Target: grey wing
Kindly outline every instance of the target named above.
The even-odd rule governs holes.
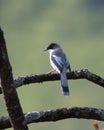
[[[69,68],[69,72],[71,72],[71,69],[70,64],[68,60],[66,55],[64,54],[66,53],[63,53],[63,57],[62,58],[65,65],[68,70]]]
[[[66,64],[67,68],[69,71],[70,73],[71,71],[71,69],[69,61],[68,61],[66,57]]]
[[[52,60],[54,64],[60,72],[62,72],[64,65],[60,57],[58,56],[53,55],[52,57],[51,55],[51,60]]]

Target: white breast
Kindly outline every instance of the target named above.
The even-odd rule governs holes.
[[[53,62],[51,59],[51,56],[54,50],[49,50],[50,58],[49,56],[50,62],[50,63],[53,69],[59,73],[60,73],[59,69],[57,67]],[[60,57],[58,58],[57,56],[58,60],[57,58],[58,61]]]

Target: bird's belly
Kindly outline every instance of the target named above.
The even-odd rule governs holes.
[[[53,62],[54,61],[50,60],[51,65],[55,71],[58,71],[56,72],[60,73],[59,69],[57,67]]]

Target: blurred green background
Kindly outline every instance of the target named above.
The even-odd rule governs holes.
[[[51,42],[56,42],[60,44],[66,53],[71,65],[72,70],[79,70],[83,68],[87,68],[92,72],[97,74],[103,77],[104,73],[104,62],[103,58],[104,52],[104,0],[41,0],[0,0],[0,25],[4,31],[10,60],[13,68],[14,78],[25,75],[36,74],[47,73],[51,68],[48,57],[48,53],[43,53],[43,49]],[[82,106],[91,107],[104,108],[104,89],[86,80],[69,80],[70,92],[70,97],[65,97],[61,94],[59,81],[51,82],[46,82],[38,84],[27,85],[21,88],[17,89],[21,104],[23,108],[24,112],[44,110],[60,108],[65,107]],[[86,130],[90,130],[94,129],[92,123],[93,125],[93,120],[73,119],[68,119],[60,121],[56,122],[36,123],[29,125],[30,130],[35,130],[33,129],[42,130],[64,130],[62,129],[69,130],[79,130],[83,129]],[[7,115],[3,97],[4,96],[0,95],[0,115]],[[102,122],[100,124],[103,128],[104,123]]]

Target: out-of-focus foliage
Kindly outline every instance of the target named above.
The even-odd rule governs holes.
[[[13,68],[14,78],[24,75],[31,74],[39,74],[48,72],[51,68],[48,58],[48,53],[44,53],[43,50],[50,42],[58,42],[62,47],[70,60],[72,70],[76,70],[84,68],[88,68],[89,70],[102,76],[103,78],[104,70],[104,62],[103,58],[104,52],[104,0],[48,0],[0,0],[0,25],[4,31],[8,49],[10,60]],[[96,85],[89,82],[85,80],[69,80],[70,92],[70,97],[65,97],[61,94],[59,81],[39,84],[28,85],[18,89],[18,93],[24,112],[41,110],[52,109],[63,107],[78,106],[86,106],[91,107],[104,108],[103,100],[104,96],[104,90]],[[33,124],[29,125],[30,129],[32,130],[36,129],[41,130],[45,129],[46,130],[58,130],[56,129],[64,130],[79,130],[83,129],[85,130],[89,130],[93,129],[92,120],[80,120],[70,119],[52,123],[43,123]],[[2,94],[0,97],[0,115],[7,115],[7,114]]]

